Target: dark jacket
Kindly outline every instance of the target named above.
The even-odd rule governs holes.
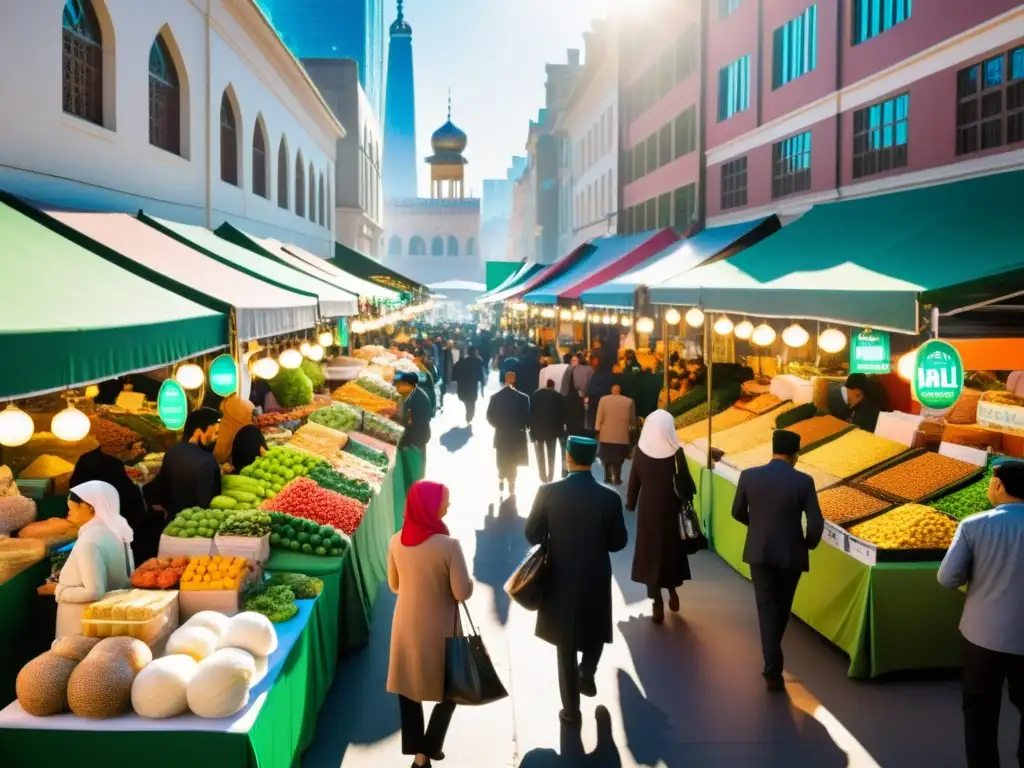
[[[535,348],[527,351],[519,362],[516,387],[519,391],[529,395],[539,388],[541,365]]]
[[[748,527],[743,557],[744,563],[805,571],[809,570],[809,550],[816,548],[823,534],[824,524],[812,478],[781,459],[775,459],[765,465],[745,470],[740,475],[731,516]],[[802,521],[805,514],[807,519],[806,535],[803,530]]]
[[[486,383],[486,369],[483,360],[475,356],[468,356],[460,359],[453,367],[453,380],[456,384],[458,398],[464,402],[476,402],[480,394],[482,388]]]
[[[430,422],[433,411],[429,396],[421,387],[417,386],[402,403],[398,422],[406,429],[398,444],[400,448],[411,446],[424,447],[429,443],[431,437]]]
[[[555,439],[563,437],[565,420],[565,397],[555,389],[542,388],[535,391],[530,398],[530,436],[533,441]]]
[[[875,431],[878,419],[881,413],[881,409],[865,400],[859,405],[851,410],[847,420],[859,428],[872,433]]]
[[[156,478],[144,487],[144,494],[150,506],[161,506],[171,518],[184,509],[192,507],[208,508],[213,498],[221,493],[221,475],[219,465],[211,452],[191,443],[182,442],[173,446],[166,451],[160,472]]]
[[[493,446],[496,448],[498,467],[528,466],[527,431],[530,419],[530,402],[528,397],[515,389],[506,386],[490,397],[487,412],[487,421],[495,429]]]
[[[638,511],[631,578],[635,582],[658,588],[675,588],[691,577],[687,555],[687,543],[681,537],[680,528],[682,505],[693,500],[696,488],[682,450],[667,458],[657,459],[649,457],[638,448],[635,452],[630,471],[625,508]]]
[[[551,644],[583,650],[613,641],[610,552],[621,551],[626,546],[628,537],[623,516],[621,499],[616,492],[599,484],[589,471],[578,471],[559,481],[539,487],[525,530],[526,539],[533,545],[547,539],[549,562],[536,625],[536,636]]]

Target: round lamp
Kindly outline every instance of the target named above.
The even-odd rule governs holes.
[[[99,389],[97,385],[88,385],[85,390],[84,397],[87,399],[94,399],[99,396]]]
[[[578,322],[582,322],[586,320],[586,310],[578,310],[573,313],[572,319]]]
[[[632,318],[629,316],[623,316],[620,321],[622,326],[627,328],[632,325]]]
[[[842,351],[846,346],[847,341],[845,333],[837,329],[830,328],[821,333],[818,340],[819,348],[823,351],[830,354],[835,354]]]
[[[544,319],[553,319],[555,316],[555,310],[551,308],[546,308],[541,311],[541,317]]]
[[[614,320],[610,314],[605,314],[602,318],[603,324],[608,325],[613,324]]]
[[[730,318],[725,315],[721,315],[716,321],[713,328],[716,334],[724,336],[731,334],[734,329],[734,325]]]
[[[318,362],[324,359],[325,354],[325,350],[323,346],[319,344],[311,345],[310,353],[307,356],[310,360]]]
[[[784,329],[782,336],[783,342],[788,346],[794,348],[799,348],[805,346],[809,340],[809,335],[808,331],[798,324],[794,323]]]
[[[350,327],[351,332],[355,334],[363,334],[366,330],[365,323],[362,321],[357,319],[352,321]]]
[[[202,386],[205,380],[205,375],[202,368],[195,364],[190,363],[181,366],[176,370],[175,379],[185,390],[195,390]]]
[[[30,440],[34,432],[34,423],[31,417],[13,404],[9,404],[0,414],[0,446],[15,447],[23,445]]]
[[[765,324],[761,324],[752,331],[751,341],[758,346],[767,347],[774,343],[776,337],[776,333],[770,325]]]
[[[299,368],[302,362],[303,356],[299,350],[292,348],[282,352],[279,357],[279,362],[281,367],[287,369],[295,369]]]
[[[900,357],[897,363],[897,372],[899,377],[907,381],[912,381],[916,364],[916,358],[917,350],[913,350]]]
[[[265,357],[258,360],[252,365],[252,373],[261,379],[268,380],[275,378],[279,371],[280,367],[275,359],[269,357]]]
[[[559,316],[560,320],[565,321],[570,321],[573,319],[573,315],[572,311],[567,309],[560,310]]]
[[[528,311],[528,306],[525,302],[521,302],[513,305],[513,310],[524,313]]]
[[[640,333],[649,334],[653,332],[654,328],[654,320],[649,317],[640,317],[636,322],[636,330]]]
[[[734,331],[735,336],[739,339],[744,340],[750,339],[754,331],[754,327],[752,323],[746,320],[744,320],[735,326]]]
[[[309,357],[312,346],[309,342],[303,342],[300,346],[299,350],[301,355],[304,357]]]
[[[333,332],[326,331],[319,334],[318,339],[319,344],[324,347],[328,347],[333,345],[334,341]]]
[[[529,313],[530,317],[537,317],[539,313],[539,311],[537,308],[533,308],[529,310]]]
[[[695,328],[704,324],[704,314],[698,307],[694,307],[686,312],[685,318],[688,325]]]
[[[681,320],[681,316],[678,310],[671,308],[665,312],[665,320],[668,325],[675,326],[679,324]]]
[[[88,435],[91,425],[88,416],[69,404],[65,409],[56,414],[52,419],[50,430],[58,439],[72,443],[80,441]]]

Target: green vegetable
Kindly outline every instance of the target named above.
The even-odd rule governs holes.
[[[349,440],[344,448],[345,451],[383,470],[387,469],[390,461],[385,453],[359,442],[356,438]]]
[[[369,502],[374,493],[370,485],[365,481],[348,477],[331,469],[329,464],[323,462],[312,469],[309,474],[309,478],[325,489],[331,490],[365,504]]]
[[[992,505],[987,496],[989,484],[994,471],[994,467],[1006,459],[1001,456],[991,456],[984,475],[972,483],[940,498],[929,502],[929,506],[958,520],[962,520],[970,515],[991,509]]]
[[[365,434],[393,445],[397,445],[404,432],[402,427],[389,420],[369,412],[364,412],[362,432],[366,433]]]
[[[778,416],[775,423],[776,429],[784,429],[797,423],[818,415],[818,408],[812,403],[807,403],[796,407]]]
[[[259,538],[270,533],[272,528],[272,521],[270,515],[260,510],[234,510],[222,523],[218,532],[222,535],[228,535]]]
[[[324,387],[326,383],[326,376],[320,364],[308,359],[304,359],[300,365],[300,369],[309,378],[314,391],[318,391]]]
[[[210,505],[212,509],[233,509],[238,506],[238,502],[232,497],[222,495],[218,495],[211,500]]]
[[[398,391],[391,385],[378,379],[361,376],[354,380],[357,385],[371,393],[393,401],[397,403],[400,398]]]
[[[674,421],[677,429],[692,425],[720,412],[731,406],[740,397],[740,384],[732,383],[728,386],[711,392],[712,406],[709,413],[708,404],[706,400],[676,417]]]
[[[357,409],[344,403],[339,403],[320,409],[312,413],[308,419],[312,422],[339,431],[346,432],[359,429],[362,421],[362,413]]]
[[[294,617],[298,612],[298,608],[295,602],[296,597],[291,588],[282,584],[272,585],[268,582],[262,582],[254,585],[243,591],[243,607],[245,611],[251,611],[263,614],[274,623],[284,622]]]
[[[705,387],[701,386],[696,386],[680,397],[671,401],[666,409],[674,416],[679,416],[706,401],[707,397],[707,391]]]
[[[318,596],[323,588],[323,581],[318,578],[312,577],[304,574],[283,572],[273,574],[267,583],[272,586],[283,585],[292,590],[296,599],[312,599]]]
[[[278,403],[285,408],[291,408],[311,404],[313,397],[313,383],[301,367],[296,369],[287,369],[282,367],[277,375],[269,381],[269,385]]]

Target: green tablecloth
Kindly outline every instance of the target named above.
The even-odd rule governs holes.
[[[824,543],[810,554],[810,573],[801,579],[794,603],[794,613],[850,656],[849,676],[859,678],[875,677],[892,671],[956,667],[962,664],[962,643],[957,629],[964,602],[963,592],[941,588],[936,579],[938,563],[879,563],[871,567]],[[748,579],[749,567],[741,561],[747,529],[730,516],[736,486],[689,459],[691,469],[700,490],[698,503],[712,547],[720,557]]]
[[[56,611],[56,602],[52,596],[39,596],[35,590],[46,580],[50,572],[50,560],[48,556],[0,586],[0,709],[15,699],[15,682],[19,671],[28,661],[48,649],[54,638]]]

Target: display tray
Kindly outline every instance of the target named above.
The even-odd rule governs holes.
[[[867,485],[863,482],[878,474],[928,452],[925,448],[920,448],[911,450],[860,474],[846,481],[851,486],[899,505],[908,504],[927,504],[927,502],[957,490],[975,481],[984,474],[987,466],[980,466],[973,472],[953,482],[913,499],[898,496]]]
[[[851,424],[848,428],[836,433],[823,438],[805,447],[801,446],[800,451],[801,454],[817,449],[844,436],[850,432],[858,428]]]
[[[836,489],[842,487],[846,487],[872,497],[887,504],[886,507],[879,511],[869,513],[840,523],[825,518],[826,521],[845,529],[849,526],[858,524],[872,518],[890,511],[900,505],[887,498],[873,489],[867,489],[856,487],[845,482],[841,482],[827,488],[817,491],[818,495],[826,491]]]
[[[851,540],[864,546],[874,549],[876,554],[876,562],[885,563],[916,562],[940,562],[945,556],[947,549],[887,549],[853,535],[848,527],[866,522],[889,512],[898,507],[916,502],[900,502],[887,509],[841,525]]]

